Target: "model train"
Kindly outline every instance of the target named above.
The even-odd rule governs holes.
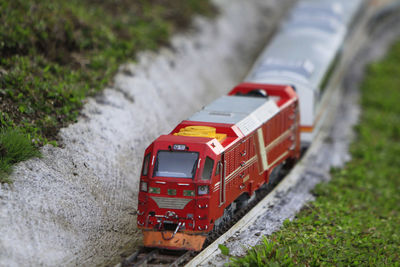
[[[275,172],[285,163],[296,161],[300,155],[301,146],[308,146],[323,119],[324,109],[321,103],[329,76],[340,56],[342,47],[359,10],[363,4],[363,0],[301,0],[295,7],[284,25],[266,48],[250,72],[245,83],[240,84],[230,91],[228,95],[220,97],[187,120],[181,122],[170,134],[158,137],[146,150],[141,174],[137,222],[139,228],[143,230],[143,246],[173,249],[201,250],[208,233],[222,225],[251,200],[257,190],[271,182]]]

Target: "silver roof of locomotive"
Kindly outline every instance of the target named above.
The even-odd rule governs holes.
[[[254,82],[276,82],[280,80],[285,84],[289,83],[295,86],[299,84],[309,89],[318,91],[330,66],[340,49],[348,31],[348,27],[350,23],[362,2],[362,0],[354,0],[350,1],[346,0],[300,0],[294,8],[285,24],[264,51],[253,67],[246,80]]]
[[[260,97],[236,96],[222,96],[206,106],[200,111],[191,116],[188,120],[193,121],[218,123],[231,124],[235,124],[241,131],[245,135],[247,135],[259,127],[271,118],[278,113],[279,109],[275,102],[271,99]]]

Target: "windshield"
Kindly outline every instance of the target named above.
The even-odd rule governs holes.
[[[157,154],[156,164],[154,170],[154,177],[166,177],[189,178],[194,178],[196,170],[199,153],[195,152],[188,152],[166,151],[159,151]]]

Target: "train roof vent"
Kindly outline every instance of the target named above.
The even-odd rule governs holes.
[[[251,115],[245,118],[236,124],[236,125],[245,136],[246,136],[261,126],[262,122],[260,122],[252,113]]]
[[[243,119],[236,124],[237,126],[245,136],[249,134],[255,130],[259,127],[264,123],[270,119],[276,114],[278,113],[279,109],[273,100],[270,100],[269,102],[255,110],[248,116]]]
[[[312,62],[308,60],[299,60],[295,61],[276,58],[268,58],[259,66],[254,74],[254,78],[256,78],[258,73],[264,74],[267,72],[285,71],[292,72],[296,73],[308,79],[313,73],[315,68]]]
[[[297,6],[292,12],[292,16],[309,16],[307,17],[314,16],[325,16],[334,17],[340,20],[342,20],[342,19],[344,15],[344,11],[343,6],[339,3],[331,3],[327,2],[318,4],[314,3],[302,3]]]
[[[338,20],[330,18],[324,17],[302,17],[298,16],[300,17],[293,18],[290,22],[285,25],[285,29],[290,30],[297,30],[300,28],[314,29],[322,31],[330,34],[334,34],[339,32],[343,27],[343,26]]]
[[[253,131],[262,124],[268,120],[277,113],[279,109],[274,100],[266,98],[242,96],[222,96],[193,115],[188,119],[191,121],[196,121],[217,123],[232,124],[237,125],[244,135],[246,135]]]

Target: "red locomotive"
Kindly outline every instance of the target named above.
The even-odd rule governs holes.
[[[250,200],[258,189],[269,182],[273,171],[287,161],[295,161],[300,157],[299,105],[297,95],[291,86],[242,83],[233,89],[228,96],[220,97],[187,120],[180,123],[170,134],[159,137],[146,149],[140,182],[140,187],[137,223],[144,233],[143,246],[172,249],[201,250],[208,233],[219,227]]]

